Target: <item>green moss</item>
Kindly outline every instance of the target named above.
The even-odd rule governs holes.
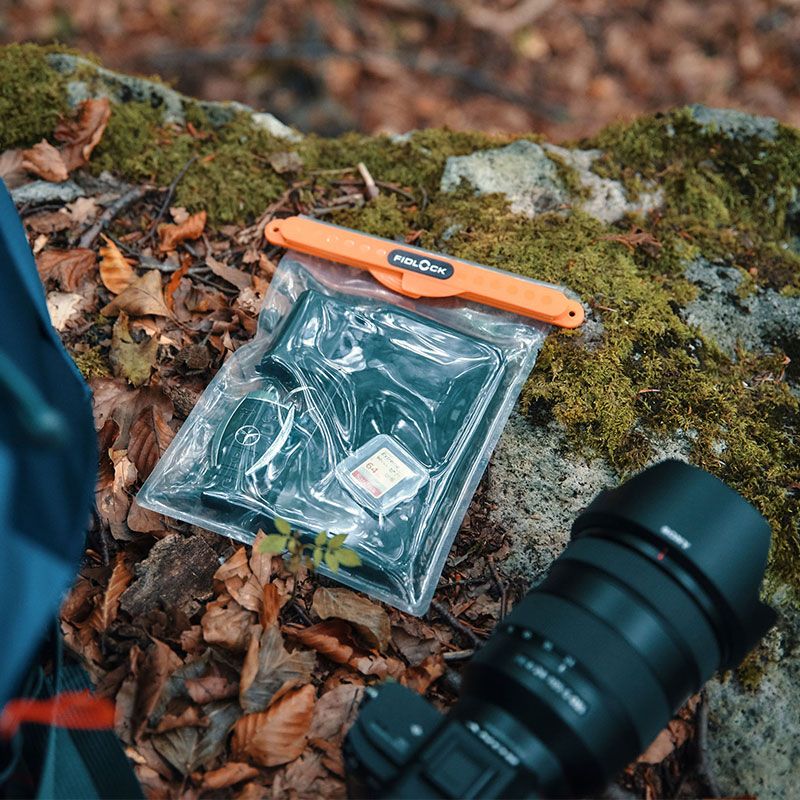
[[[199,138],[176,126],[164,127],[161,121],[161,112],[145,103],[132,102],[114,106],[107,130],[91,161],[94,171],[110,170],[132,181],[146,181],[159,185],[168,185],[189,162],[194,159],[177,187],[175,203],[193,210],[205,209],[213,223],[246,222],[261,212],[285,190],[285,184],[268,163],[268,155],[286,147],[286,143],[252,124],[246,116],[241,115],[219,130],[201,129]],[[195,113],[196,127],[203,121],[202,113]]]
[[[678,232],[708,257],[734,258],[756,264],[768,263],[770,268],[757,272],[758,283],[780,289],[787,285],[800,286],[800,259],[786,247],[778,249],[775,243],[788,241],[793,233],[789,210],[797,195],[797,187],[800,183],[800,132],[780,125],[773,141],[754,138],[732,137],[702,127],[695,122],[689,109],[669,114],[643,118],[631,124],[612,126],[587,144],[606,151],[594,168],[601,174],[623,180],[631,191],[635,191],[645,181],[653,181],[662,187],[665,197],[665,213],[656,220],[653,233],[668,238]]]
[[[0,90],[0,152],[10,147],[27,147],[52,134],[60,115],[67,110],[63,77],[49,66],[46,59],[47,49],[32,45],[15,45],[0,47],[0,75],[2,79]]]
[[[96,377],[107,377],[111,375],[110,366],[100,347],[93,347],[83,353],[73,354],[73,359],[76,365],[85,379],[89,380]]]

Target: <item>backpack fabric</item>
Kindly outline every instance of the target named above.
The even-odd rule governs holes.
[[[93,500],[97,455],[90,392],[51,324],[36,265],[19,216],[4,183],[0,183],[0,428],[0,710],[12,696],[46,699],[65,691],[91,688],[85,671],[65,659],[57,621],[58,608],[77,572]],[[0,742],[0,796],[54,798],[143,797],[117,738],[110,731],[78,730],[27,724],[9,741]],[[40,666],[43,651],[50,668],[47,672]]]

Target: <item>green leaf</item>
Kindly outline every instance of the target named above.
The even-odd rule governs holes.
[[[359,554],[354,550],[344,547],[337,550],[336,554],[339,564],[348,567],[356,567],[361,565],[362,561]]]
[[[328,536],[327,531],[320,531],[317,535],[315,539],[315,545],[319,547],[323,546],[327,541]]]
[[[291,532],[291,527],[289,523],[285,520],[281,518],[277,517],[274,520],[274,525],[277,531],[282,534],[288,536]]]
[[[325,562],[330,569],[334,572],[338,572],[339,564],[338,553],[329,551],[325,553],[324,558]]]
[[[286,536],[275,534],[265,535],[259,546],[260,552],[274,554],[279,554],[284,552],[287,548],[287,544],[288,540]]]
[[[330,539],[328,543],[328,550],[336,550],[342,546],[346,540],[348,535],[346,534],[337,534]]]
[[[313,562],[315,566],[319,566],[322,562],[323,558],[323,549],[320,547],[315,547],[313,555]]]

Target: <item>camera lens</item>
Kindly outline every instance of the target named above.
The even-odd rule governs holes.
[[[735,666],[774,622],[774,612],[758,599],[771,533],[765,519],[736,493],[708,473],[681,462],[666,461],[646,471],[616,489],[602,493],[573,524],[573,540],[544,579],[503,622],[466,671],[461,700],[450,715],[485,739],[511,749],[520,762],[520,784],[509,791],[548,797],[588,794],[603,787],[614,774],[648,746],[676,708],[717,670]]]

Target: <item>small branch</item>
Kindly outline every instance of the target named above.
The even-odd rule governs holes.
[[[147,185],[131,188],[109,206],[105,210],[96,223],[83,233],[78,242],[80,248],[90,248],[100,234],[118,214],[134,203],[143,198],[153,188]]]
[[[482,644],[479,638],[476,634],[457,619],[444,605],[435,600],[431,602],[431,608],[437,612],[449,625],[464,636],[472,643],[474,647],[478,647]]]
[[[706,783],[710,793],[711,797],[721,797],[720,790],[708,760],[707,750],[708,730],[708,699],[705,691],[703,690],[696,716],[697,736],[697,754],[699,771]]]
[[[163,218],[172,201],[178,185],[194,162],[197,160],[198,156],[194,155],[186,162],[169,186],[165,198],[144,240],[145,243],[153,239],[159,224]]]
[[[369,199],[374,199],[380,194],[379,189],[369,170],[363,162],[358,162],[357,168],[364,182],[366,190],[366,193]]]
[[[473,656],[476,651],[473,647],[468,649],[458,650],[443,653],[443,659],[447,662],[464,660]]]

